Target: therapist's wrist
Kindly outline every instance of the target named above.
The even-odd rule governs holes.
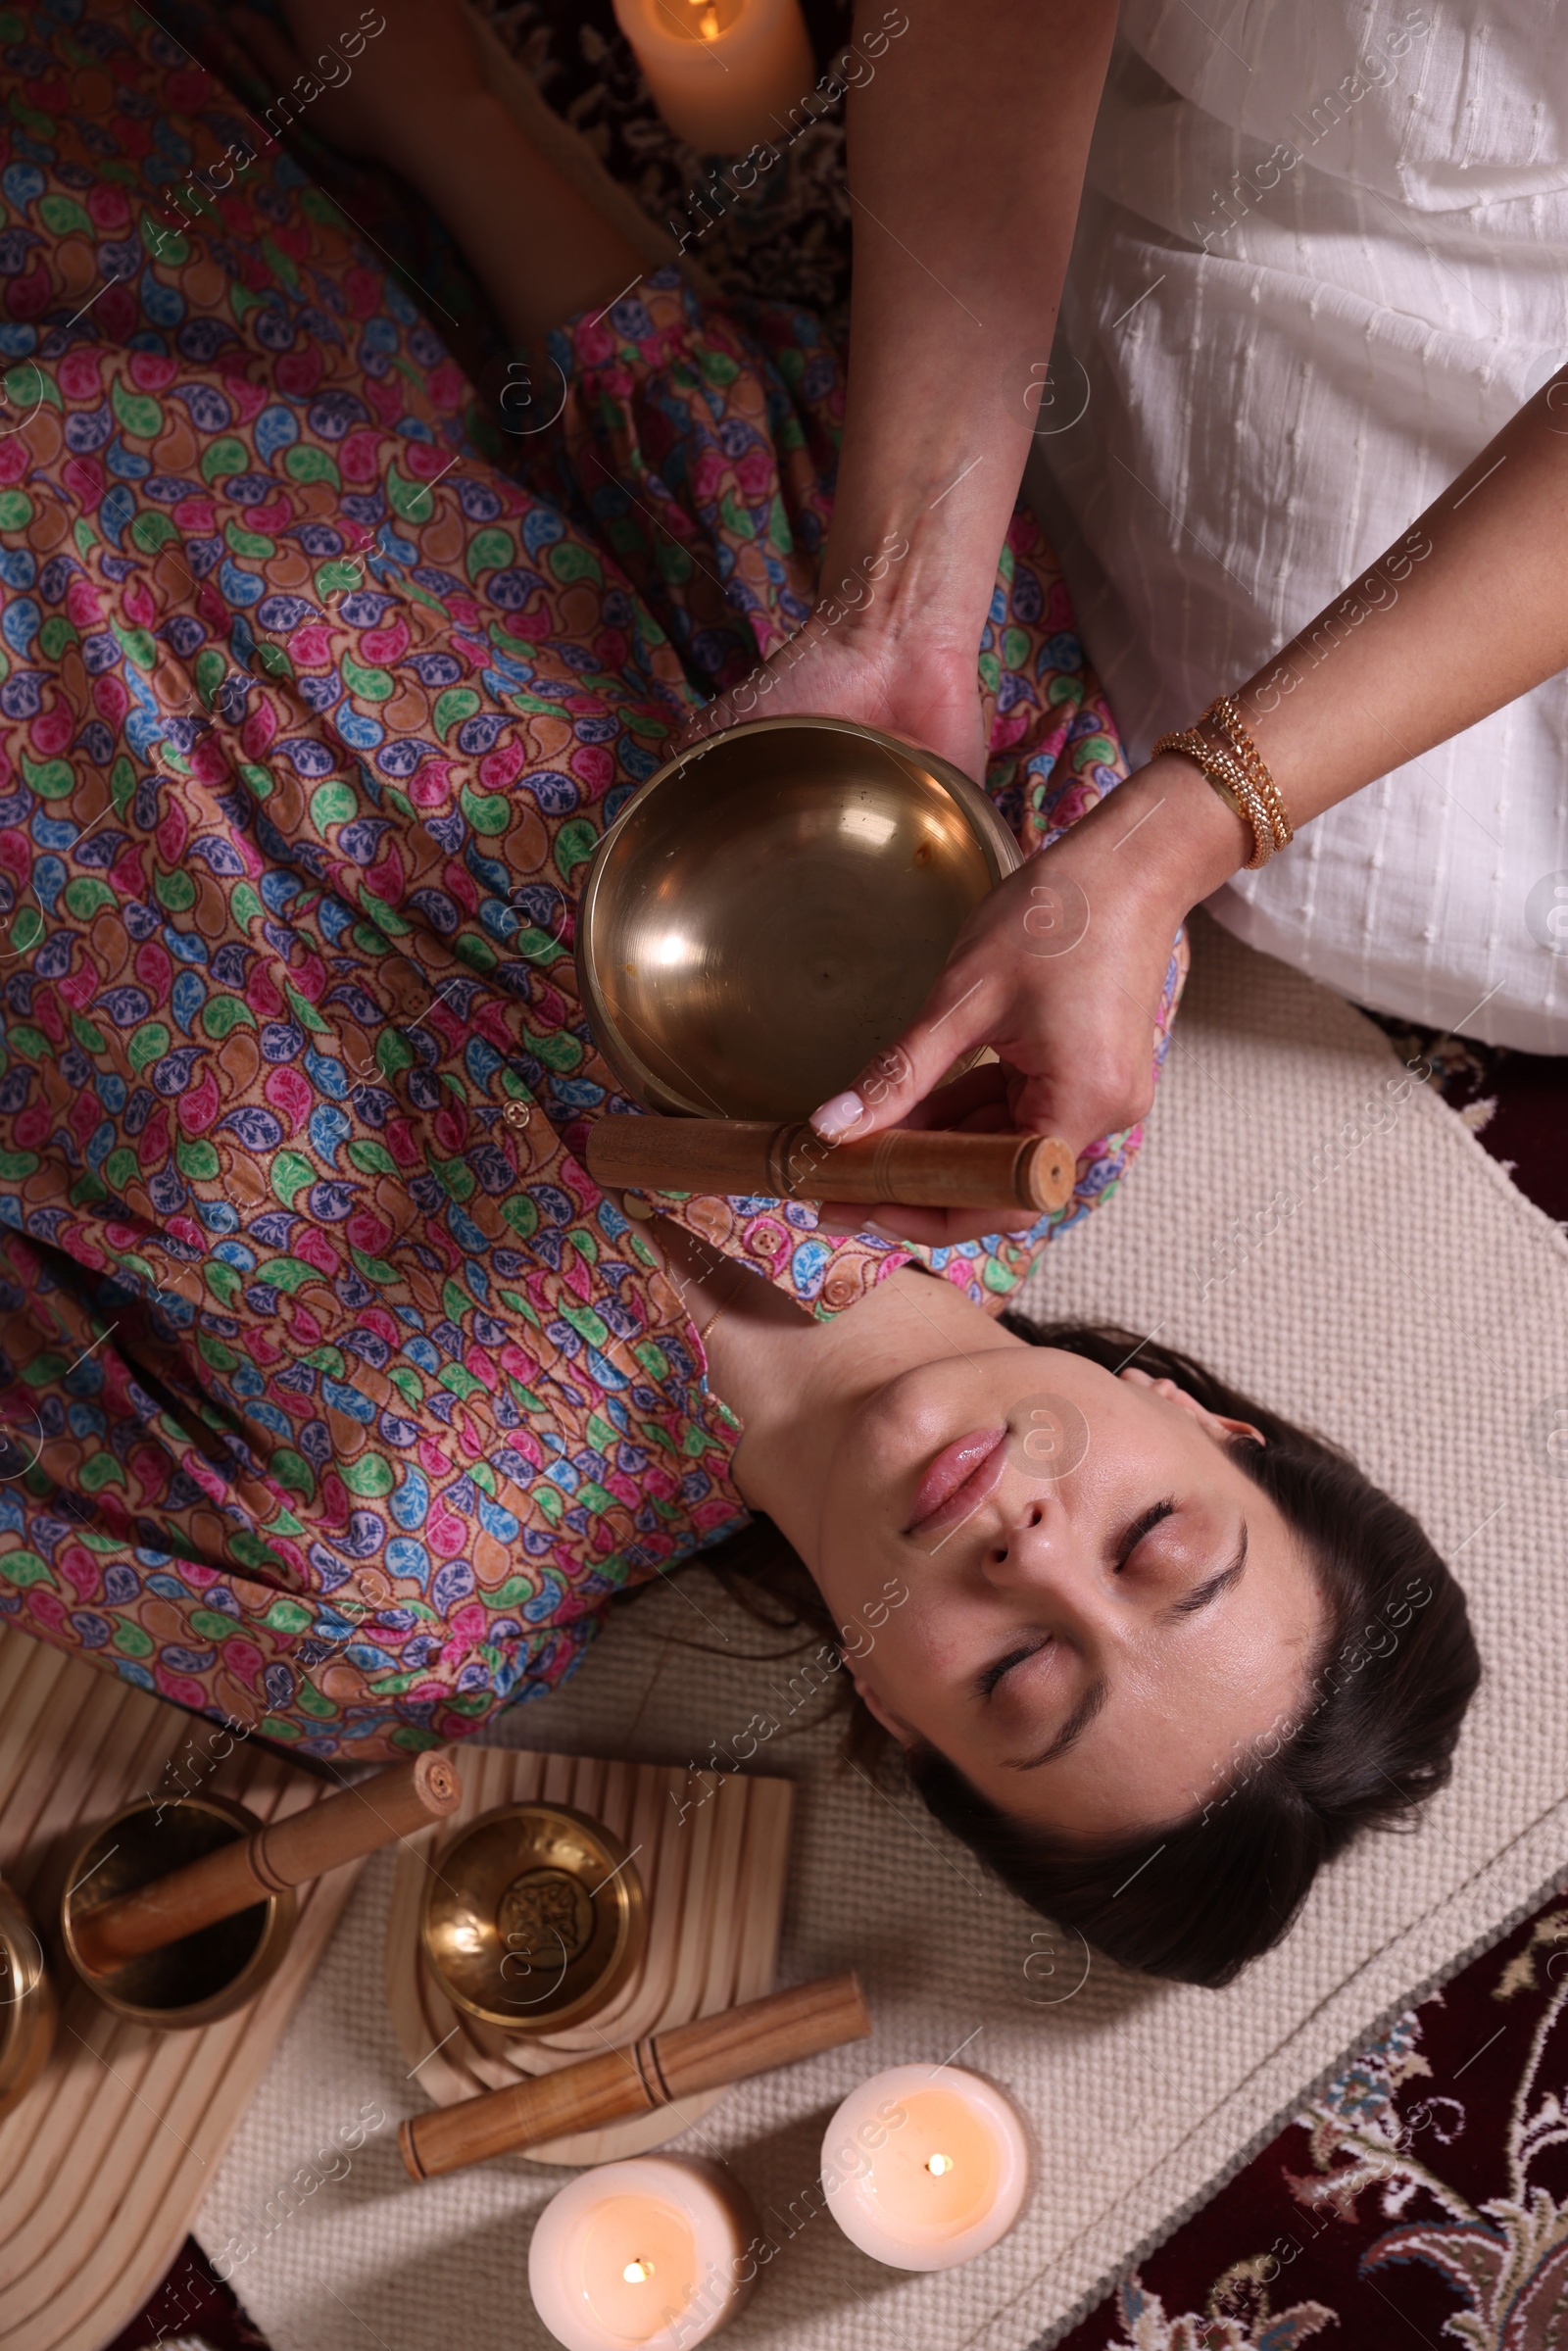
[[[1065,834],[1050,854],[1054,857],[1068,852],[1092,905],[1098,891],[1140,898],[1151,915],[1173,926],[1246,865],[1253,844],[1249,829],[1193,762],[1169,753],[1137,770]]]
[[[856,606],[854,620],[867,638],[901,645],[952,645],[975,662],[996,587],[1002,550],[1011,521],[1028,437],[996,430],[981,452],[957,421],[938,432],[912,432],[904,440],[891,417],[879,437],[847,432],[821,574],[821,593],[852,599],[857,578],[866,580],[871,592]]]
[[[962,648],[970,663],[977,662],[981,637],[994,590],[1002,535],[940,532],[906,507],[835,524],[824,551],[818,594],[839,604],[863,639],[892,646],[951,644]]]

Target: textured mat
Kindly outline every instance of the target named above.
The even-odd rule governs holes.
[[[833,1734],[789,1711],[789,1665],[747,1660],[764,1642],[698,1571],[623,1609],[574,1684],[508,1719],[514,1743],[704,1763],[764,1708],[787,1722],[754,1765],[801,1782],[783,1979],[859,1965],[878,2020],[875,2041],[731,2090],[691,2134],[691,2146],[731,2159],[779,2249],[730,2339],[740,2351],[797,2343],[868,2351],[1018,2351],[1058,2331],[1126,2258],[1196,2208],[1380,2022],[1533,1904],[1568,1848],[1568,1617],[1560,1598],[1563,1482],[1545,1443],[1555,1405],[1568,1411],[1568,1242],[1523,1198],[1428,1084],[1405,1087],[1385,1037],[1337,1000],[1199,922],[1192,983],[1146,1151],[1114,1205],[1048,1253],[1030,1301],[1038,1312],[1105,1314],[1194,1348],[1238,1382],[1343,1439],[1426,1523],[1469,1584],[1489,1670],[1454,1779],[1417,1835],[1370,1842],[1327,1873],[1287,1944],[1222,1994],[1151,1984],[1062,1948],[906,1797],[889,1798],[832,1765]],[[372,1862],[204,2209],[198,2234],[276,2351],[379,2339],[402,2351],[544,2345],[524,2288],[530,2220],[564,2175],[513,2158],[419,2189],[405,2182],[388,2128],[368,2137],[348,2178],[317,2180],[312,2151],[368,2101],[395,2120],[421,2103],[379,1996],[390,1861]],[[823,2215],[814,2182],[819,2136],[833,2103],[873,2065],[946,2058],[959,2047],[1028,2110],[1040,2141],[1040,2187],[1014,2236],[963,2272],[906,2278],[861,2257]]]

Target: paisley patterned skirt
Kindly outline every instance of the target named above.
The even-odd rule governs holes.
[[[0,1617],[188,1707],[221,1713],[318,1754],[382,1755],[459,1735],[568,1670],[612,1596],[739,1525],[728,1426],[673,1290],[580,1162],[584,1124],[615,1102],[575,995],[570,956],[574,888],[602,831],[702,697],[742,676],[813,609],[842,403],[840,361],[814,320],[794,311],[706,309],[669,270],[556,340],[560,410],[537,433],[499,437],[440,337],[337,209],[213,75],[138,10],[109,19],[61,0],[0,26],[15,125],[0,179]],[[1116,784],[1121,756],[1050,553],[1022,515],[1005,550],[980,661],[992,710],[990,790],[1028,848]],[[778,1202],[733,1200],[689,1210],[728,1250],[826,1313],[920,1251],[815,1236]],[[1000,1304],[1048,1236],[1112,1191],[1137,1133],[1092,1153],[1073,1204],[1031,1239],[931,1253],[936,1270]]]

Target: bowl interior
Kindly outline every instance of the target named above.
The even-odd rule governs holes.
[[[275,1896],[87,1981],[105,2004],[149,2023],[210,2023],[258,1989],[273,1945],[291,1930],[296,1902],[291,1895]],[[243,1807],[213,1796],[191,1796],[170,1805],[141,1804],[127,1809],[106,1825],[78,1856],[67,1908],[74,1920],[97,1904],[140,1886],[247,1835],[262,1824]]]
[[[608,1059],[649,1108],[741,1119],[797,1119],[844,1086],[914,1018],[967,916],[1017,858],[1004,824],[977,791],[943,762],[841,721],[787,721],[744,726],[715,738],[654,780],[607,840],[591,881],[581,941],[586,997]]]
[[[470,2014],[511,2033],[548,2031],[595,2012],[618,1990],[641,1948],[642,1888],[626,1850],[607,1829],[565,1807],[521,1803],[502,1808],[469,1824],[441,1855],[426,1887],[421,1935],[426,1957],[451,1997]]]

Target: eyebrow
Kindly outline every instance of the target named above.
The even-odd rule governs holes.
[[[1037,1755],[1008,1759],[1004,1767],[1021,1772],[1032,1771],[1056,1761],[1073,1747],[1103,1709],[1110,1694],[1108,1682],[1102,1675],[1096,1678],[1054,1738]],[[1238,1553],[1232,1561],[1167,1611],[1167,1618],[1182,1618],[1199,1612],[1238,1583],[1246,1570],[1249,1544],[1249,1528],[1244,1520]]]

